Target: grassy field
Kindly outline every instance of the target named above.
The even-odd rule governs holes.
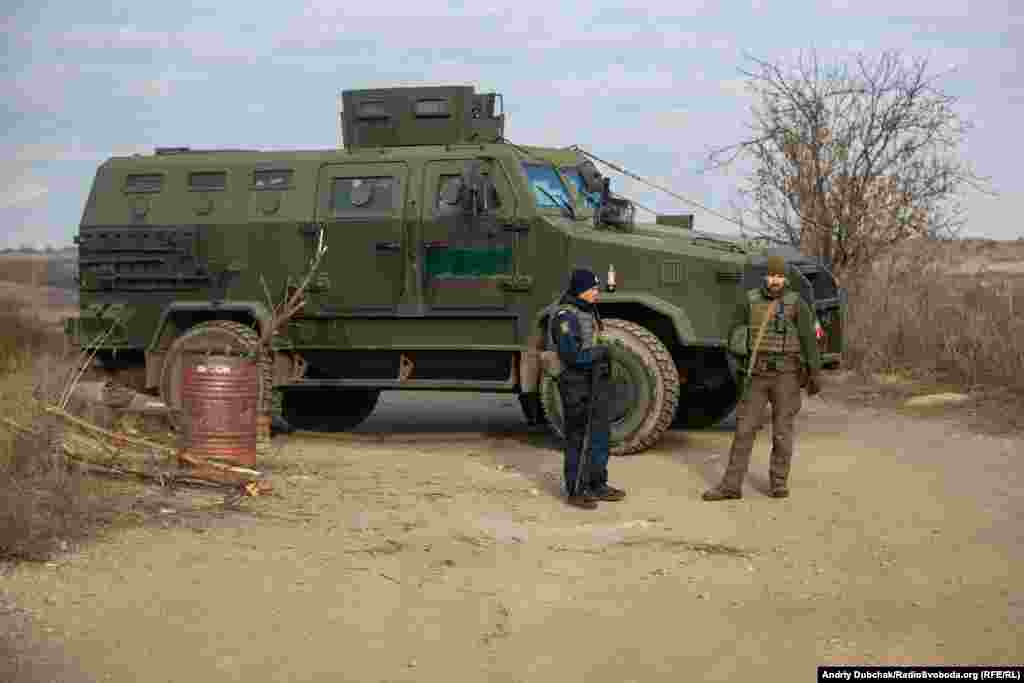
[[[0,280],[39,287],[52,287],[77,291],[76,274],[76,252],[68,250],[55,253],[51,255],[42,254],[12,253],[0,254]]]
[[[995,385],[1024,393],[1024,242],[1001,242],[974,240],[958,242],[912,242],[876,261],[870,271],[850,284],[850,304],[847,367],[863,373],[897,373],[920,379],[935,379],[967,389],[980,385]]]

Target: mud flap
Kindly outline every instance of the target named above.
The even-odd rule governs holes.
[[[529,426],[534,426],[542,424],[544,420],[541,406],[540,395],[538,391],[520,393],[518,397],[525,417]]]

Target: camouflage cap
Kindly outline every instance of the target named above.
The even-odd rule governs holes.
[[[767,273],[770,275],[780,275],[785,276],[786,274],[785,260],[783,256],[779,255],[772,255],[767,258]]]

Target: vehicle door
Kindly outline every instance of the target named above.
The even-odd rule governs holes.
[[[516,244],[515,232],[505,229],[515,215],[515,199],[510,181],[499,162],[463,159],[431,161],[427,164],[424,173],[422,228],[425,300],[430,310],[455,309],[506,309],[509,298],[500,277],[512,275]],[[491,180],[486,196],[480,197],[475,211],[468,207],[465,198],[469,188],[465,176],[473,162],[478,162],[480,174]]]
[[[325,165],[320,171],[317,192],[317,223],[308,232],[308,253],[313,254],[319,226],[323,227],[328,248],[320,269],[321,276],[311,289],[310,299],[325,312],[356,312],[362,310],[393,310],[400,296],[403,277],[403,210],[409,175],[406,163],[350,163]]]

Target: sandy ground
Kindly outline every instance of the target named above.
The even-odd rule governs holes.
[[[246,501],[240,511],[224,511],[208,493],[150,491],[140,501],[159,521],[119,533],[46,564],[11,567],[1,577],[0,623],[9,630],[0,680],[23,681],[553,681],[564,682],[812,680],[816,666],[827,663],[1021,664],[1024,660],[1024,596],[1022,592],[1024,435],[981,435],[950,414],[919,418],[839,402],[835,384],[821,398],[805,399],[789,500],[765,497],[768,440],[762,431],[743,501],[705,503],[699,494],[721,476],[732,435],[728,427],[701,432],[672,432],[657,449],[611,462],[612,482],[629,490],[628,499],[590,512],[568,508],[559,500],[560,445],[544,432],[526,430],[515,397],[385,393],[376,414],[355,433],[332,437],[297,435],[275,439],[281,449],[263,464],[273,475],[278,496]]]

